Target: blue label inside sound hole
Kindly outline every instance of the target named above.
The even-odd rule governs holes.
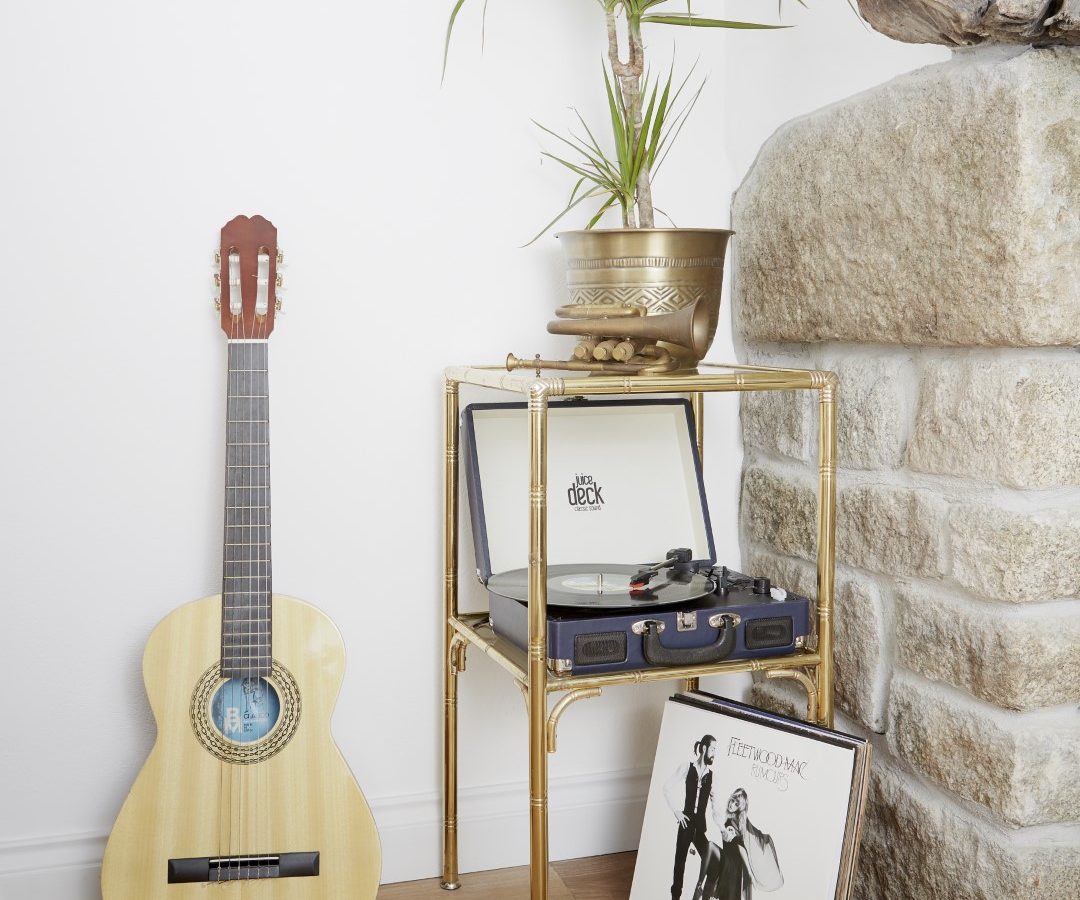
[[[231,678],[220,685],[211,700],[211,718],[215,727],[226,739],[240,743],[248,743],[260,740],[271,731],[279,716],[280,704],[278,696],[272,685],[264,678]]]

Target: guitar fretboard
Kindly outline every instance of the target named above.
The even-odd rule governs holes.
[[[224,678],[263,677],[271,673],[271,575],[268,356],[267,341],[230,341],[228,348],[228,381],[227,402],[221,672]]]

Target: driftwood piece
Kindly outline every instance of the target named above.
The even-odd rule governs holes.
[[[875,29],[897,40],[912,43],[935,43],[950,46],[972,46],[986,43],[1031,44],[1042,46],[1057,44],[1080,45],[1080,0],[904,0],[859,0],[860,13]]]

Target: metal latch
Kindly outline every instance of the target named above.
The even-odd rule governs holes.
[[[677,613],[677,631],[682,632],[696,630],[697,624],[697,611],[682,611]]]
[[[656,633],[659,634],[665,630],[665,622],[657,620],[643,620],[632,624],[632,633],[639,635],[644,634],[646,627],[651,624],[656,626]]]
[[[728,619],[732,626],[736,626],[740,624],[742,620],[739,613],[727,612],[713,615],[709,619],[709,626],[716,628],[721,628],[724,624],[724,619]]]

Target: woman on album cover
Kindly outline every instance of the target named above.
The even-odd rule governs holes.
[[[748,797],[745,789],[737,788],[727,802],[721,845],[710,842],[707,856],[704,861],[705,877],[700,896],[705,900],[752,900],[754,886],[768,892],[778,890],[784,883],[772,837],[753,825],[748,818]]]

